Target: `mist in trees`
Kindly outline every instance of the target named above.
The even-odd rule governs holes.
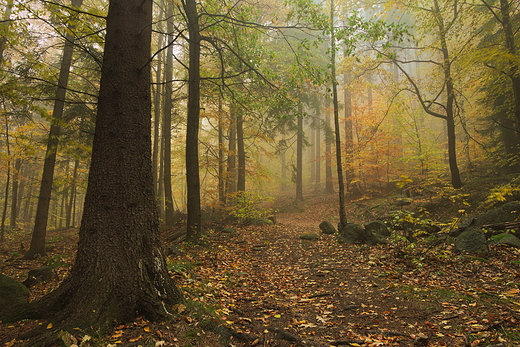
[[[435,0],[408,2],[277,0],[227,0],[134,2],[89,0],[67,2],[7,1],[0,5],[0,76],[2,213],[0,239],[15,238],[22,233],[32,233],[31,245],[20,245],[26,259],[46,256],[46,232],[53,229],[80,227],[80,247],[104,252],[89,235],[102,229],[93,221],[104,213],[95,208],[97,204],[114,213],[112,229],[124,226],[121,235],[150,231],[151,238],[142,245],[128,245],[128,252],[148,264],[159,258],[157,228],[160,223],[190,241],[199,242],[209,220],[253,223],[258,216],[246,208],[277,196],[291,195],[295,206],[302,206],[308,194],[337,194],[339,228],[347,224],[346,206],[356,199],[403,194],[403,185],[447,187],[459,191],[475,172],[516,173],[520,162],[520,74],[518,54],[520,7],[512,0],[483,0],[479,1]],[[121,6],[146,6],[146,51],[139,50],[140,41],[127,48],[114,35],[110,40],[108,3],[113,14]],[[160,268],[146,281],[180,297]],[[126,62],[133,65],[118,73],[126,82],[116,81],[111,74]],[[127,142],[142,142],[130,152],[113,152],[111,148],[127,148]],[[78,269],[87,269],[85,250],[78,252]],[[131,36],[132,28],[122,24],[119,34]],[[105,187],[115,176],[122,180],[112,188]],[[118,49],[124,49],[125,62],[117,60]],[[94,278],[78,270],[72,277]],[[110,250],[106,261],[117,258],[115,250]],[[103,165],[116,164],[130,172]],[[138,85],[140,93],[126,89]],[[127,212],[111,211],[116,205]],[[72,291],[81,290],[69,282]],[[115,22],[133,19],[118,17]]]

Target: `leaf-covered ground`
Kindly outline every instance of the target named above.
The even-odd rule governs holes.
[[[89,336],[93,340],[82,342],[84,346],[223,346],[329,346],[520,346],[520,266],[518,250],[494,246],[486,258],[452,254],[450,245],[440,245],[434,248],[423,247],[419,244],[413,250],[401,241],[382,246],[373,246],[338,244],[334,235],[320,234],[318,226],[321,221],[335,215],[335,205],[316,198],[303,209],[278,214],[276,225],[239,227],[233,232],[219,232],[217,228],[209,230],[202,247],[182,243],[168,259],[172,275],[185,292],[186,302],[173,308],[175,315],[171,322],[155,323],[142,320],[121,325],[103,337]],[[28,269],[46,263],[55,266],[56,279],[31,288],[34,299],[55,287],[66,273],[74,251],[74,232],[51,233],[50,239],[55,248],[50,258],[31,262],[8,259],[21,243],[13,238],[10,251],[3,252],[0,272],[24,280]],[[0,327],[0,346],[22,346],[24,341],[18,341],[17,335],[45,322],[27,321]],[[319,233],[319,240],[303,240],[298,237],[305,232]]]

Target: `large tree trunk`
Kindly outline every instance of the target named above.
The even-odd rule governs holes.
[[[506,48],[511,57],[516,57],[516,53],[515,36],[511,20],[509,0],[500,0],[500,10],[502,18],[502,22],[501,23],[504,31]],[[516,122],[517,140],[520,140],[520,77],[519,72],[520,69],[517,63],[511,59],[510,70],[508,75],[511,79],[514,96],[514,111]],[[516,153],[520,152],[520,143],[517,143]]]
[[[171,115],[172,111],[173,55],[174,54],[173,49],[173,3],[169,2],[167,5],[167,19],[168,45],[165,70],[165,90],[163,112],[163,179],[165,215],[165,224],[168,226],[173,226],[174,222],[174,207],[172,186],[171,163],[171,127],[172,119]]]
[[[31,305],[37,316],[50,318],[54,326],[46,331],[51,333],[78,328],[97,333],[122,322],[132,321],[140,316],[153,320],[171,316],[171,306],[181,300],[181,295],[169,276],[159,238],[159,226],[154,194],[151,158],[151,131],[150,56],[152,9],[152,0],[111,0],[107,20],[106,39],[91,165],[76,259],[69,275],[56,290]],[[34,345],[43,346],[48,340],[35,342]]]
[[[185,0],[183,3],[188,22],[189,38],[189,71],[188,94],[188,108],[186,138],[186,167],[187,189],[187,241],[194,241],[200,236],[201,230],[200,182],[199,169],[199,155],[198,144],[199,140],[200,104],[200,32],[198,20],[197,5],[195,0]]]
[[[60,124],[63,118],[65,100],[74,45],[74,37],[71,33],[74,28],[74,24],[70,24],[66,34],[61,64],[52,117],[44,163],[36,214],[34,227],[31,240],[31,244],[29,249],[23,258],[26,259],[32,259],[38,256],[42,256],[46,254],[45,247],[46,232],[52,189],[57,152],[61,128]],[[72,6],[78,8],[82,5],[83,0],[72,0]]]

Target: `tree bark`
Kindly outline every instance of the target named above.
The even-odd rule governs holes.
[[[437,0],[434,1],[435,11],[439,32],[439,38],[441,45],[441,49],[443,56],[443,62],[444,76],[446,91],[446,116],[448,143],[448,158],[453,188],[459,189],[463,186],[457,162],[456,141],[454,104],[455,100],[455,90],[451,70],[451,63],[449,51],[446,39],[446,30]]]
[[[76,259],[69,275],[57,289],[31,305],[31,316],[49,318],[54,326],[47,330],[48,334],[55,334],[62,330],[73,331],[77,328],[98,334],[119,323],[133,321],[140,315],[152,321],[171,316],[171,307],[183,298],[169,276],[159,238],[159,225],[154,195],[151,150],[150,50],[151,41],[152,0],[111,0],[109,6],[95,133],[92,151],[92,158]],[[47,335],[32,344],[42,346],[49,341]]]
[[[218,104],[219,109],[218,114],[218,187],[219,201],[222,206],[225,206],[226,202],[225,185],[225,166],[224,143],[224,121],[223,119],[224,115],[224,111],[222,105],[222,99],[219,95]]]
[[[516,57],[516,50],[514,30],[511,21],[509,0],[500,0],[500,10],[502,18],[502,24],[505,36],[505,42],[506,48],[511,57]],[[513,61],[510,62],[510,70],[508,75],[511,79],[514,96],[514,111],[516,122],[517,141],[520,141],[520,81],[519,66]],[[516,153],[520,152],[520,143],[517,143]]]
[[[13,176],[12,194],[11,201],[10,228],[17,228],[17,222],[19,207],[19,190],[20,174],[22,163],[22,159],[18,157],[15,161]]]
[[[78,174],[79,164],[80,163],[78,158],[75,159],[75,160],[72,180],[70,188],[70,195],[66,213],[66,221],[65,226],[67,229],[73,226],[72,218],[74,207],[74,203],[76,194],[77,186],[77,178]]]
[[[6,147],[8,159],[6,164],[7,168],[6,173],[6,177],[5,194],[4,199],[3,210],[1,218],[0,229],[0,243],[5,243],[5,224],[7,213],[8,200],[9,194],[11,174],[11,158],[9,134],[9,123],[7,113],[5,116],[5,125]]]
[[[301,106],[299,106],[299,113],[297,121],[297,133],[296,156],[296,201],[304,201],[303,192],[303,157],[302,159],[303,153],[303,131],[304,133],[303,126],[303,111]]]
[[[339,229],[342,230],[347,224],[347,220],[345,208],[345,185],[343,175],[340,126],[339,119],[339,107],[337,87],[336,70],[336,46],[335,39],[334,16],[334,0],[331,0],[330,6],[331,34],[331,60],[330,64],[331,68],[331,77],[333,97],[334,125],[335,133],[336,161],[338,185],[339,205],[339,216],[340,220],[339,225]]]
[[[186,167],[187,189],[187,241],[194,241],[199,238],[201,231],[200,181],[199,172],[199,152],[198,148],[199,136],[200,110],[200,36],[199,21],[195,0],[184,0],[183,4],[188,22],[189,40],[189,66],[188,99],[188,108],[186,138]]]
[[[166,11],[167,21],[168,45],[166,52],[165,79],[166,79],[163,112],[163,180],[164,196],[165,218],[165,224],[168,226],[174,226],[174,207],[172,185],[171,162],[171,143],[172,103],[173,57],[173,32],[174,28],[173,23],[173,3],[168,2]]]
[[[162,115],[161,101],[162,85],[162,72],[164,52],[163,50],[159,55],[157,66],[155,73],[155,81],[156,83],[154,88],[152,88],[153,96],[153,140],[152,163],[154,178],[154,185],[155,193],[158,204],[159,211],[160,213],[163,197],[159,193],[160,189],[159,188],[160,167],[159,163],[160,155],[160,144],[161,140],[160,131],[160,126]],[[160,47],[164,44],[163,35],[158,35],[158,47]],[[163,10],[160,14],[164,14]]]
[[[351,76],[351,71],[347,70],[344,75],[345,82],[344,91],[344,101],[345,107],[344,111],[345,121],[345,134],[346,156],[346,188],[349,192],[350,184],[354,179],[353,148],[354,142],[352,120],[352,94],[350,90]]]
[[[10,22],[10,17],[13,5],[13,0],[8,0],[5,6],[5,10],[3,18],[3,23],[0,23],[0,24],[6,32],[9,26]],[[4,53],[7,41],[7,38],[4,36],[0,36],[0,64],[3,64],[4,60]]]
[[[228,149],[227,174],[227,193],[229,197],[234,195],[237,191],[237,182],[236,175],[237,177],[236,166],[236,158],[237,148],[236,132],[237,134],[236,125],[236,118],[233,104],[231,105],[230,114],[230,124],[228,145]]]
[[[324,130],[325,136],[325,192],[329,194],[334,193],[333,179],[332,174],[332,148],[333,138],[334,138],[332,129],[331,124],[331,119],[329,111],[327,108],[325,115],[325,132]]]
[[[246,157],[244,137],[243,120],[243,115],[241,111],[237,111],[237,157],[238,161],[237,170],[237,192],[245,192],[246,188]]]
[[[74,28],[74,24],[70,24],[65,35],[65,40],[55,99],[51,124],[45,157],[35,220],[30,247],[23,259],[33,259],[37,256],[42,256],[46,255],[45,246],[46,232],[52,189],[57,152],[61,128],[60,124],[63,118],[63,113],[65,104],[65,100],[74,46],[74,37],[71,33]],[[84,0],[72,0],[72,7],[79,8]]]
[[[316,163],[315,168],[316,172],[315,177],[315,191],[317,192],[321,191],[321,126],[322,126],[321,122],[321,118],[318,112],[317,118],[318,116],[317,123],[317,124],[315,136],[315,151]]]

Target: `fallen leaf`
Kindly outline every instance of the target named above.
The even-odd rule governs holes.
[[[142,335],[139,336],[135,338],[129,339],[129,342],[135,342],[141,339],[142,337]]]

